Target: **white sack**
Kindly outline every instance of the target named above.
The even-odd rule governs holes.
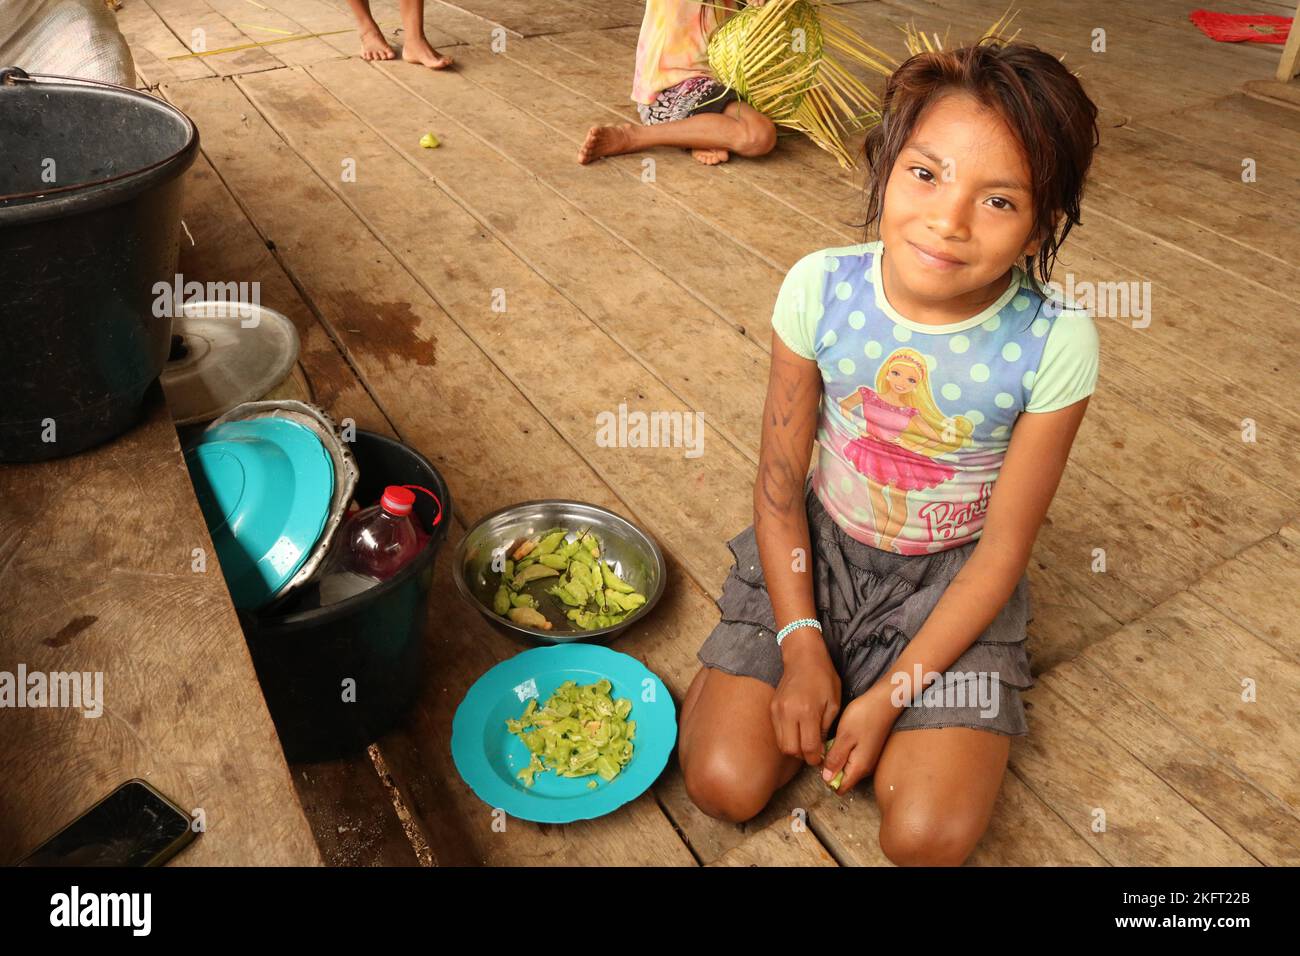
[[[46,73],[101,81],[135,87],[135,74],[130,50],[117,25],[116,18],[102,0],[0,0],[0,67],[17,66],[31,73]]]

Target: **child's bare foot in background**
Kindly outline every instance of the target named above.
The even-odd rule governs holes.
[[[705,148],[691,150],[692,157],[699,163],[710,166],[727,162],[729,159],[729,151],[724,148]]]
[[[376,23],[367,28],[363,28],[360,35],[362,46],[362,56],[366,61],[385,60],[390,60],[395,57],[395,53],[385,39]]]
[[[407,62],[435,69],[444,69],[453,63],[453,59],[449,56],[440,53],[429,44],[424,38],[413,39],[404,43],[402,51],[402,59]]]
[[[630,123],[618,126],[596,126],[591,128],[585,141],[579,152],[579,162],[585,165],[603,157],[625,153],[634,150],[631,132],[633,128]]]

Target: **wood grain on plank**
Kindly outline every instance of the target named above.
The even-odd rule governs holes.
[[[662,804],[672,817],[697,857],[707,865],[740,846],[754,834],[770,826],[788,826],[797,815],[815,829],[828,795],[827,788],[816,768],[804,768],[784,787],[776,791],[760,813],[742,824],[723,823],[710,818],[694,804],[687,792],[680,765],[674,762],[656,784],[656,792]],[[853,866],[859,861],[850,853],[838,858]],[[716,607],[710,625],[716,621]]]
[[[794,827],[790,820],[778,820],[748,837],[743,842],[725,853],[709,865],[721,867],[765,867],[782,866],[811,867],[833,867],[838,864],[821,844],[814,833],[805,826]]]
[[[1022,694],[1030,705],[1030,733],[1011,752],[1010,767],[1027,787],[1110,864],[1128,866],[1189,865],[1257,865],[1257,861],[1234,840],[1116,741],[1096,727],[1093,714],[1078,709],[1055,690],[1053,674],[1047,674],[1036,688]]]
[[[297,25],[296,32],[322,34],[317,39],[342,56],[360,55],[361,49],[355,20],[346,9],[340,9],[324,0],[257,0],[279,17]],[[390,28],[395,25],[383,22],[381,28],[386,26]],[[251,7],[250,12],[258,12],[256,7]]]
[[[315,31],[304,28],[301,24],[259,0],[260,6],[253,6],[245,0],[204,0],[212,9],[223,17],[245,38],[244,42],[264,43],[273,40],[287,40],[266,48],[283,65],[300,65],[338,57],[342,54],[324,39],[309,35]]]
[[[160,83],[213,75],[213,70],[200,58],[168,59],[173,56],[190,52],[147,3],[142,1],[123,5],[117,12],[117,22],[131,50],[137,75],[150,86],[156,86]]]
[[[1087,468],[1070,466],[1065,470],[1035,542],[1035,559],[1051,566],[1061,580],[1069,582],[1115,620],[1128,622],[1169,594],[1197,578],[1218,559],[1198,552],[1187,534],[1160,521],[1146,504],[1126,495],[1113,484]],[[1098,561],[1100,550],[1105,554],[1104,572]],[[1179,547],[1170,547],[1170,541],[1179,541]]]
[[[1106,861],[1087,840],[1075,831],[1051,808],[1030,789],[1017,773],[1008,769],[988,829],[965,864],[973,866],[1103,866]],[[1012,742],[1012,754],[1020,747],[1019,742]]]
[[[610,4],[588,5],[572,0],[550,0],[542,5],[530,0],[439,0],[439,5],[450,7],[499,24],[522,36],[561,32],[573,29],[618,27],[641,21],[626,5]]]
[[[241,47],[251,41],[227,19],[206,4],[188,0],[141,0],[147,2],[190,54],[205,54],[230,47]],[[276,48],[253,47],[208,55],[193,55],[166,61],[170,64],[183,63],[187,60],[201,59],[216,74],[223,76],[278,68],[284,64],[270,51]]]
[[[1247,779],[1294,810],[1300,809],[1300,767],[1294,758],[1300,731],[1294,719],[1295,703],[1300,697],[1300,664],[1240,627],[1192,592],[1180,592],[1107,640],[1088,648],[1083,657],[1203,746],[1230,761]]]
[[[1133,75],[1117,57],[1092,54],[1088,32],[1080,29],[1077,38],[1064,38],[1038,29],[1029,10],[1023,9],[1011,26],[1011,32],[1020,31],[1017,41],[1031,43],[1063,60],[1065,67],[1077,75],[1100,110],[1098,124],[1104,127],[1121,125],[1132,117],[1201,101],[1207,94],[1175,85],[1159,89]],[[840,9],[857,30],[901,59],[907,57],[901,28],[912,23],[929,35],[953,47],[974,41],[1009,9],[1005,3],[995,11],[977,12],[969,8],[939,7],[923,2],[912,3],[901,0],[897,2],[878,2],[851,4]]]
[[[1214,44],[1189,22],[1182,28],[1170,29],[1131,17],[1125,4],[1097,3],[1082,5],[1046,2],[1024,8],[1011,27],[1022,30],[1019,38],[1066,56],[1066,64],[1088,76],[1095,76],[1172,101],[1218,96],[1223,92],[1221,76],[1232,76],[1246,64],[1260,64],[1237,48],[1241,44]],[[918,24],[954,23],[954,38],[979,32],[996,21],[1008,8],[1001,0],[888,0],[883,3],[854,4],[845,10],[865,13],[883,6],[916,14]],[[1096,31],[1104,30],[1104,48]]]
[[[1284,530],[1257,543],[1214,569],[1197,582],[1194,592],[1218,611],[1278,651],[1300,662],[1300,626],[1295,613],[1295,595],[1300,592],[1300,543],[1287,537]]]
[[[1038,674],[1076,656],[1085,647],[1118,629],[1120,622],[1096,603],[1099,597],[1092,589],[1096,582],[1080,578],[1075,569],[1064,575],[1050,559],[1048,552],[1037,545],[1044,539],[1041,530],[1027,570],[1030,581],[1030,619],[1027,627],[1031,672]]]
[[[1100,224],[1109,227],[1124,225],[1153,239],[1160,246],[1175,249],[1183,254],[1182,265],[1175,273],[1193,273],[1201,285],[1215,285],[1221,278],[1239,299],[1250,302],[1270,303],[1284,308],[1300,302],[1294,287],[1300,279],[1300,269],[1283,257],[1297,258],[1300,246],[1285,230],[1278,231],[1282,241],[1273,243],[1278,255],[1264,256],[1244,245],[1224,239],[1210,228],[1170,213],[1142,197],[1134,197],[1106,187],[1104,183],[1093,192],[1084,212],[1098,212],[1106,221]],[[1225,325],[1243,331],[1254,330],[1258,324],[1225,316]],[[1288,364],[1287,369],[1294,370],[1300,366]]]
[[[1217,241],[1248,248],[1264,260],[1260,265],[1266,271],[1290,265],[1300,245],[1288,232],[1285,217],[1270,191],[1257,182],[1243,182],[1240,157],[1230,163],[1176,147],[1169,139],[1142,128],[1132,126],[1109,131],[1095,155],[1089,178],[1092,197],[1102,196],[1098,208],[1109,211],[1104,196],[1114,190],[1151,208],[1142,221],[1149,227],[1164,217],[1174,217],[1212,231]],[[1300,180],[1293,180],[1293,188],[1300,188]],[[1151,170],[1160,170],[1158,179]]]
[[[1053,671],[1052,687],[1094,721],[1096,729],[1120,744],[1261,862],[1267,865],[1294,865],[1300,857],[1300,822],[1292,810],[1258,787],[1232,762],[1188,736],[1109,677],[1108,671],[1084,658]],[[1184,692],[1203,693],[1207,688],[1191,684]]]
[[[1190,10],[1184,0],[1149,0],[1141,4],[1127,7],[1123,11],[1130,17],[1162,24],[1178,29],[1184,45],[1189,45],[1192,37],[1197,37],[1197,44],[1214,42],[1202,35],[1192,23],[1189,16]],[[1263,13],[1280,16],[1295,16],[1295,4],[1289,0],[1219,0],[1213,9],[1218,12],[1250,15]],[[1271,49],[1276,55],[1276,48],[1270,44],[1240,43],[1234,47],[1255,48],[1266,57]],[[1097,6],[1098,0],[1089,0],[1089,7]]]
[[[0,471],[0,580],[10,598],[0,608],[0,671],[102,673],[102,714],[86,718],[85,709],[47,707],[3,710],[4,815],[0,815],[0,859],[14,863],[131,777],[145,779],[188,812],[203,810],[207,829],[175,861],[180,865],[319,865],[321,859],[289,779],[289,774],[209,538],[160,389],[154,386],[140,425],[101,447],[43,464],[7,466]],[[196,549],[207,556],[207,574],[193,570]]]
[[[761,408],[766,390],[768,354],[644,260],[636,247],[621,241],[575,206],[561,190],[547,184],[521,160],[513,161],[477,136],[472,87],[428,81],[436,89],[421,100],[364,63],[350,61],[312,74],[392,148],[478,219],[691,408],[699,411],[751,461],[757,461],[759,420],[755,410]],[[444,143],[436,150],[421,149],[418,139],[432,126]],[[630,211],[643,200],[635,186],[625,186]],[[599,270],[574,270],[576,261],[601,263]],[[535,152],[536,138],[522,134],[530,153]]]
[[[1294,508],[1296,502],[1261,483],[1250,472],[1248,459],[1237,466],[1227,464],[1218,453],[1181,431],[1155,410],[1133,405],[1101,386],[1094,393],[1074,451],[1089,470],[1145,503],[1155,524],[1173,528],[1205,553],[1206,561],[1223,560],[1273,532]],[[1138,468],[1135,459],[1166,462],[1167,468]]]
[[[292,764],[291,769],[302,804],[325,862],[332,866],[416,866],[420,863],[390,798],[367,753],[314,764]]]
[[[1251,406],[1257,410],[1260,404],[1279,407],[1284,415],[1295,407],[1285,399],[1287,384],[1300,375],[1300,361],[1294,358],[1285,333],[1286,318],[1294,314],[1295,305],[1267,293],[1236,276],[1200,267],[1195,256],[1179,247],[1160,242],[1110,216],[1103,224],[1094,217],[1088,221],[1097,225],[1070,236],[1070,252],[1088,252],[1107,265],[1095,276],[1098,283],[1135,283],[1145,305],[1143,313],[1107,317],[1120,319],[1118,324],[1149,323],[1135,330],[1152,336],[1173,353],[1199,364],[1213,355],[1213,364],[1225,372],[1249,371]]]
[[[1252,160],[1257,184],[1274,191],[1293,188],[1294,181],[1300,176],[1300,112],[1254,98],[1239,92],[1229,92],[1212,103],[1143,117],[1138,125],[1175,138],[1189,152],[1200,151],[1221,157],[1226,173],[1240,181],[1246,159]]]
[[[1293,465],[1295,442],[1300,441],[1300,416],[1281,401],[1260,401],[1263,393],[1239,391],[1235,376],[1244,374],[1253,379],[1252,358],[1235,354],[1231,347],[1214,349],[1188,347],[1202,334],[1211,334],[1213,315],[1204,313],[1194,300],[1152,291],[1150,321],[1096,315],[1093,320],[1101,341],[1101,363],[1098,388],[1122,398],[1135,410],[1151,409],[1151,394],[1179,395],[1180,416],[1174,420],[1179,428],[1226,464],[1289,498],[1294,497]],[[1053,278],[1064,285],[1067,281],[1140,283],[1149,279],[1130,265],[1123,265],[1088,252],[1071,234],[1060,254]],[[1246,422],[1255,422],[1252,440],[1246,440]]]
[[[474,84],[459,91],[460,100],[480,104],[483,88],[497,94],[492,110],[478,109],[476,129],[502,145],[497,148],[522,161],[586,212],[622,237],[659,268],[736,327],[748,331],[758,324],[740,308],[755,294],[775,295],[785,270],[800,256],[787,240],[778,244],[781,223],[757,220],[746,230],[735,229],[736,206],[727,218],[723,204],[731,195],[728,187],[680,150],[660,150],[650,154],[608,158],[586,167],[577,165],[577,150],[593,120],[587,110],[559,85],[544,81],[515,62],[521,47],[532,51],[546,45],[541,41],[517,41],[502,58],[475,47],[464,51],[464,79]],[[435,90],[408,74],[390,70],[391,75],[438,104],[458,91]],[[708,257],[681,255],[684,235],[710,248]],[[768,337],[750,334],[763,349],[769,345]],[[779,247],[779,261],[769,255]],[[769,219],[778,211],[769,204]]]

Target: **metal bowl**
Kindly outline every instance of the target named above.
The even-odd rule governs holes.
[[[659,547],[646,533],[615,513],[601,507],[576,501],[552,499],[526,502],[501,509],[483,518],[464,535],[452,561],[457,588],[462,596],[499,629],[536,644],[561,644],[585,641],[605,642],[646,616],[659,601],[666,583],[666,565]],[[593,630],[579,630],[565,616],[565,607],[542,588],[528,590],[539,598],[540,610],[554,626],[550,632],[522,626],[495,613],[491,604],[502,575],[492,569],[493,550],[558,526],[568,528],[573,535],[589,529],[600,542],[602,560],[612,563],[617,574],[647,598],[646,603],[617,625]],[[543,585],[553,584],[553,579],[543,579]]]

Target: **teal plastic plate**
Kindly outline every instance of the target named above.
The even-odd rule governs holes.
[[[675,745],[677,730],[675,703],[662,681],[635,658],[594,644],[569,644],[527,650],[487,671],[469,690],[453,718],[452,753],[458,772],[479,798],[515,818],[544,823],[567,823],[603,816],[641,795],[661,774]],[[506,729],[506,719],[521,717],[530,697],[537,696],[539,708],[566,679],[587,685],[606,677],[612,684],[611,697],[632,700],[630,719],[636,721],[633,758],[608,784],[597,776],[566,779],[549,770],[536,775],[534,786],[528,789],[515,775],[530,763],[530,753],[521,740]],[[598,782],[595,789],[587,788],[590,780]]]
[[[267,602],[298,570],[309,557],[329,517],[334,480],[333,462],[318,436],[301,424],[277,417],[228,422],[208,429],[186,456],[196,494],[236,608],[255,608]]]

